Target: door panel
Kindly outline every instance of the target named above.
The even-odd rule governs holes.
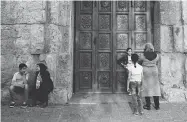
[[[115,37],[113,41],[114,41],[115,45],[114,49],[114,53],[116,56],[115,60],[116,60],[122,57],[126,51],[127,48],[130,47],[131,47],[131,42],[132,34],[131,36],[132,24],[131,26],[132,20],[132,11],[131,6],[132,2],[126,1],[117,1],[113,4],[117,4],[114,6],[116,6],[114,14],[115,18],[114,19],[115,23],[114,27],[115,25],[114,33]],[[115,92],[125,92],[126,90],[127,82],[127,77],[125,72],[123,68],[115,62],[114,72],[112,72],[116,75],[114,76],[115,80]]]
[[[132,17],[133,21],[132,26],[133,24],[132,31],[132,47],[134,51],[135,49],[135,52],[142,52],[143,50],[143,46],[144,48],[145,43],[150,42],[152,41],[151,36],[151,26],[150,17],[151,19],[150,12],[150,3],[149,1],[145,2],[147,1],[134,1],[132,4],[133,8],[132,9]]]
[[[94,80],[95,72],[94,68],[95,60],[95,48],[93,42],[95,35],[93,34],[95,34],[93,30],[94,26],[94,24],[93,17],[94,19],[93,10],[93,2],[89,1],[85,1],[83,2],[77,2],[76,5],[76,29],[75,48],[76,48],[75,51],[76,56],[75,57],[75,89],[76,93],[78,91],[86,92],[93,88],[93,86],[95,79]]]
[[[151,35],[150,8],[150,2],[140,1],[81,1],[76,3],[76,19],[75,48],[75,88],[76,92],[108,92],[112,93],[125,92],[127,84],[126,83],[127,77],[123,68],[116,63],[117,59],[123,56],[126,51],[127,47],[132,47],[134,51],[140,54],[143,50],[144,43],[151,42]]]

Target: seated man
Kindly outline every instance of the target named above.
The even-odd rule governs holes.
[[[24,92],[24,101],[22,105],[22,108],[26,108],[27,107],[28,93],[28,85],[27,83],[28,79],[28,75],[26,71],[27,69],[27,65],[23,63],[22,62],[19,66],[19,72],[16,72],[13,77],[11,85],[9,90],[10,94],[11,101],[10,106],[10,108],[13,108],[15,104],[14,100],[13,102],[13,96],[16,94],[14,93],[19,93]]]

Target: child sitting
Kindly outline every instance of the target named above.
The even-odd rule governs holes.
[[[15,93],[25,92],[24,93],[24,101],[22,105],[22,108],[26,108],[27,107],[28,93],[28,83],[27,85],[28,78],[28,74],[26,73],[27,65],[23,63],[22,62],[19,66],[19,72],[16,72],[13,77],[10,88],[9,89],[11,102],[9,107],[12,108],[15,106],[15,102],[13,101],[13,97]]]

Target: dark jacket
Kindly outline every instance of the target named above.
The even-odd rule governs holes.
[[[40,85],[39,90],[43,90],[49,92],[51,92],[54,88],[53,82],[52,81],[50,77],[50,73],[46,70],[43,74],[40,74],[42,79],[42,81]],[[36,78],[35,78],[36,80],[39,73],[37,70],[36,74]]]
[[[117,64],[121,65],[121,63],[125,64],[126,66],[128,63],[128,54],[126,52],[123,56],[122,54],[122,57],[117,60]]]

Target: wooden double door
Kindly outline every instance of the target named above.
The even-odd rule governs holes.
[[[75,2],[75,13],[76,17],[75,22],[75,50],[74,65],[75,69],[74,76],[74,84],[75,92],[113,93],[124,92],[126,91],[126,75],[123,68],[117,64],[117,60],[125,53],[127,48],[130,47],[136,52],[140,54],[143,49],[144,44],[151,41],[151,32],[150,9],[150,2],[142,1],[80,1]]]

